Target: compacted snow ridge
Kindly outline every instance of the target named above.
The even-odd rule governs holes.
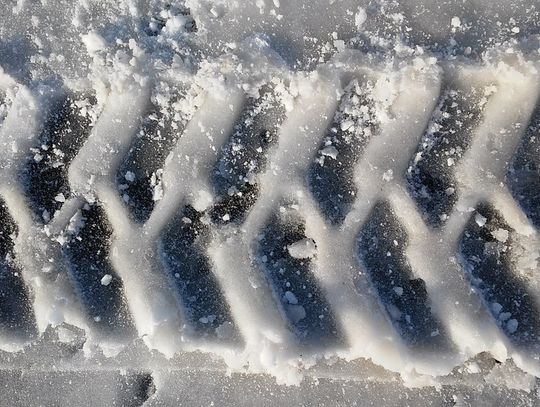
[[[56,362],[65,369],[90,369],[98,363],[135,370],[136,399],[143,403],[170,382],[166,372],[190,368],[270,375],[278,384],[299,385],[319,377],[360,380],[349,367],[362,362],[377,380],[396,380],[413,387],[467,383],[506,387],[518,391],[535,391],[540,373],[540,46],[538,10],[534,2],[503,2],[498,15],[481,3],[462,7],[453,1],[438,8],[429,1],[161,1],[0,1],[0,250],[0,343],[3,364],[40,358],[36,348],[52,341],[71,348],[75,358]]]

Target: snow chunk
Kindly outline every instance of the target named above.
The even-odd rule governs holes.
[[[289,317],[293,323],[296,323],[305,318],[307,314],[303,306],[299,305],[289,304],[291,305],[287,305],[287,313]]]
[[[199,317],[199,322],[200,322],[204,324],[213,323],[216,318],[216,315],[207,315],[209,316],[204,316],[200,318]]]
[[[58,202],[62,202],[62,203],[66,201],[66,199],[64,195],[62,194],[64,193],[60,193],[56,195],[54,199]]]
[[[111,282],[112,280],[112,275],[109,274],[105,274],[102,278],[101,280],[101,284],[104,286],[108,286]]]
[[[367,19],[367,14],[364,8],[359,8],[357,13],[355,15],[355,25],[358,29],[359,28],[364,24]]]
[[[130,182],[134,182],[136,177],[134,173],[130,171],[127,171],[124,176],[126,180]]]
[[[478,213],[475,216],[475,222],[476,222],[478,226],[483,227],[486,223],[487,222],[487,218]]]
[[[455,16],[451,19],[451,26],[456,28],[461,26],[461,21],[459,17]]]
[[[492,311],[497,315],[502,311],[502,305],[496,302],[495,302],[491,304]]]
[[[330,145],[325,147],[321,150],[321,154],[324,156],[326,156],[336,159],[338,155],[338,151],[334,146]]]
[[[466,367],[467,372],[473,374],[477,374],[481,372],[480,366],[475,362],[470,362]]]
[[[496,230],[492,232],[491,231],[491,235],[500,242],[504,243],[505,242],[506,242],[509,236],[509,234],[508,230],[501,228],[500,228]]]
[[[298,304],[298,300],[296,296],[290,291],[286,291],[284,295],[284,300],[290,304],[294,305]]]
[[[509,312],[503,312],[499,314],[499,320],[504,321],[506,321],[513,315]]]
[[[346,131],[350,129],[353,125],[354,127],[354,121],[350,119],[343,121],[340,125],[340,127],[342,131]]]
[[[315,256],[316,250],[316,244],[311,238],[305,238],[292,244],[288,246],[288,251],[291,257],[301,259],[311,258]]]
[[[181,15],[175,15],[177,16],[172,16],[168,19],[166,24],[164,28],[165,31],[170,34],[175,34],[180,32],[184,32],[187,24],[191,21],[190,20],[187,16]]]
[[[506,323],[506,327],[509,333],[511,334],[515,333],[518,327],[518,321],[515,319],[511,319]]]
[[[107,45],[106,42],[102,36],[98,34],[94,29],[86,34],[81,36],[83,44],[84,44],[89,54],[92,54],[105,49]]]

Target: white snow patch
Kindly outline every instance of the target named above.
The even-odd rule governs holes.
[[[99,51],[106,50],[107,44],[103,37],[93,30],[86,34],[81,36],[82,41],[86,48],[89,54],[94,54]]]

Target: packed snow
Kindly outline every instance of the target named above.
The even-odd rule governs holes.
[[[479,368],[469,361],[486,352],[501,363],[511,359],[519,372],[508,378],[496,368],[488,375],[490,381],[530,390],[540,373],[540,342],[524,346],[511,339],[528,323],[482,295],[482,283],[461,257],[462,232],[477,227],[492,240],[482,247],[486,255],[500,256],[512,246],[514,274],[524,278],[536,306],[540,298],[538,230],[511,193],[506,177],[540,95],[540,19],[535,2],[504,1],[496,7],[472,1],[483,13],[472,13],[460,1],[437,5],[430,1],[286,1],[282,0],[88,1],[51,0],[40,2],[12,1],[0,10],[0,99],[0,195],[18,228],[12,253],[29,290],[38,334],[51,327],[75,326],[85,331],[84,353],[87,357],[123,355],[136,339],[106,334],[95,326],[104,316],[91,317],[81,302],[80,287],[70,274],[64,250],[77,244],[94,207],[102,208],[110,231],[107,260],[114,272],[95,270],[97,288],[112,290],[119,286],[137,339],[167,358],[195,350],[221,357],[230,372],[269,373],[280,383],[297,384],[320,362],[368,360],[394,373],[411,385],[432,385],[461,365],[474,375]],[[449,346],[426,349],[406,343],[395,322],[412,318],[399,304],[411,296],[408,286],[391,285],[392,304],[382,304],[365,258],[358,254],[358,240],[378,202],[386,202],[405,233],[403,240],[393,240],[403,261],[430,297],[429,310],[444,329],[431,331],[429,337],[444,336]],[[457,181],[443,190],[453,205],[437,217],[440,227],[431,226],[411,195],[406,174],[428,157],[451,115],[444,111],[444,101],[472,88],[477,89],[479,117],[466,148],[455,147],[438,158]],[[198,295],[185,296],[183,274],[164,261],[168,245],[162,236],[169,227],[197,250],[178,253],[183,262],[208,267],[230,318],[213,309],[196,319],[185,302],[196,303]],[[49,105],[66,91],[81,96],[74,105],[91,130],[71,161],[38,142]],[[53,155],[66,174],[69,190],[53,194],[51,208],[34,215],[19,177],[29,155],[38,166]],[[293,241],[279,247],[283,260],[258,253],[274,220],[300,219]],[[327,169],[343,175],[346,194],[335,193],[329,205],[308,184]],[[337,334],[324,347],[306,343],[297,326],[324,326],[331,313]],[[246,141],[236,122],[249,105],[251,118],[242,123],[249,129],[263,116],[278,124]],[[223,175],[225,186],[214,183],[215,172],[229,168],[218,164],[228,147],[242,171]],[[508,225],[494,225],[477,208],[485,202],[494,206]],[[147,187],[146,209],[133,217],[138,197],[131,191],[141,183]],[[315,282],[303,293],[277,279],[281,275]],[[234,204],[213,218],[213,211],[226,199],[242,201],[246,212],[238,215]],[[2,337],[0,348],[11,351],[25,348],[29,341]],[[136,149],[136,140],[146,140],[154,125],[156,149]],[[331,310],[323,314],[308,300],[320,292]],[[202,336],[189,320],[207,332]],[[419,198],[431,199],[425,188]]]

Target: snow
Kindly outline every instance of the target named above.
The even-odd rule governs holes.
[[[314,257],[316,253],[316,245],[314,241],[309,238],[305,238],[290,245],[286,248],[291,256],[298,259],[305,259]]]
[[[505,243],[508,239],[509,235],[509,231],[505,229],[501,228],[498,228],[498,229],[490,233],[500,242]]]
[[[484,54],[474,41],[474,30],[488,29],[463,8],[439,5],[424,16],[386,2],[363,8],[356,1],[314,2],[256,1],[187,1],[191,15],[181,13],[179,3],[120,1],[108,11],[91,2],[73,2],[64,13],[76,24],[62,24],[54,35],[44,28],[45,20],[39,8],[18,0],[13,13],[31,16],[33,30],[30,37],[39,52],[25,49],[29,62],[20,62],[28,72],[0,73],[1,88],[9,97],[9,108],[0,108],[3,195],[22,233],[15,243],[25,280],[35,293],[34,306],[39,331],[64,322],[81,328],[100,346],[101,338],[88,324],[69,281],[42,278],[61,263],[53,248],[69,243],[64,231],[74,235],[85,224],[81,214],[82,200],[101,203],[114,232],[111,241],[111,263],[123,284],[137,334],[149,348],[171,357],[180,352],[198,350],[220,356],[231,370],[268,373],[289,384],[299,383],[305,370],[322,358],[369,359],[393,372],[433,377],[444,374],[480,352],[514,356],[519,367],[535,375],[540,371],[533,359],[509,342],[468,284],[456,259],[459,234],[477,203],[485,199],[496,202],[519,235],[537,236],[503,187],[506,167],[538,95],[537,55],[523,49],[534,49],[534,39],[523,45],[513,42]],[[203,212],[214,206],[216,195],[210,180],[214,165],[246,100],[268,82],[274,83],[287,112],[276,141],[266,153],[268,164],[260,174],[249,174],[249,181],[260,187],[258,198],[243,224],[219,228],[204,218],[212,230],[205,250],[245,344],[240,350],[185,334],[186,317],[160,265],[159,234],[184,204]],[[375,202],[388,199],[408,237],[406,257],[416,277],[423,280],[433,302],[433,311],[443,322],[456,348],[445,355],[418,355],[405,346],[377,301],[355,254],[355,241]],[[444,192],[458,200],[457,208],[444,215],[447,229],[428,229],[407,193],[403,178],[437,101],[444,80],[460,86],[479,84],[494,95],[486,101],[488,114],[475,129],[469,151],[445,159],[446,167],[457,174],[458,182]],[[56,80],[73,89],[93,89],[101,110],[90,136],[67,170],[71,192],[56,194],[54,201],[64,204],[58,213],[43,212],[43,220],[51,223],[49,233],[37,227],[15,182],[19,167],[39,131],[41,110]],[[285,306],[293,322],[307,320],[309,308],[292,289],[276,297],[261,274],[259,264],[270,260],[255,256],[252,247],[265,223],[278,206],[296,211],[305,223],[305,238],[286,246],[288,256],[308,262],[348,341],[347,349],[302,350],[278,306]],[[155,209],[147,223],[136,225],[125,210],[129,194],[119,195],[113,175],[137,135],[136,129],[156,88],[155,100],[168,99],[162,83],[175,87],[193,86],[188,96],[175,107],[186,126],[162,168],[149,175]],[[367,143],[354,168],[355,200],[341,227],[326,222],[306,185],[307,166],[318,155],[328,163],[347,159],[341,147],[326,140],[326,130],[335,113],[340,95],[351,89],[369,93],[373,105],[353,99],[342,111],[338,129]],[[495,303],[489,305],[509,334],[520,330],[519,321]],[[491,30],[526,34],[518,15],[517,20]],[[513,244],[509,230],[499,227],[490,233],[499,243]],[[538,259],[526,246],[523,256],[536,272]],[[413,43],[419,33],[438,38],[431,43]],[[222,338],[232,337],[232,327],[223,324],[218,332]],[[508,6],[501,4],[497,20],[507,21]],[[136,182],[139,175],[127,170],[124,185]],[[475,212],[474,224],[485,228],[487,218]],[[388,308],[393,319],[403,317],[397,306]],[[114,278],[107,273],[98,280],[107,287]],[[215,314],[199,318],[204,325],[214,322]],[[384,38],[377,28],[389,28],[393,34]],[[37,164],[44,158],[43,151],[31,155]],[[395,295],[404,296],[404,287],[394,286]],[[231,220],[233,212],[220,215],[224,222]],[[111,343],[103,340],[103,348],[116,349]],[[421,7],[423,2],[410,2],[411,8]],[[367,117],[376,127],[362,124]],[[0,60],[8,72],[11,63]],[[185,216],[182,220],[187,226],[193,221]],[[189,31],[194,20],[198,32]],[[376,27],[380,19],[388,26]],[[45,10],[54,0],[42,4]]]
[[[457,28],[457,27],[461,27],[461,21],[459,17],[455,16],[451,18],[451,26]]]
[[[324,156],[326,156],[336,159],[338,155],[338,151],[335,147],[330,145],[325,147],[321,150],[321,154]]]
[[[135,180],[135,174],[133,172],[129,171],[127,171],[124,176],[126,180],[130,182],[134,182]]]
[[[506,326],[508,332],[512,334],[516,332],[519,324],[518,325],[518,321],[515,319],[511,319],[507,321]]]
[[[355,15],[355,19],[354,21],[357,28],[360,29],[367,19],[367,15],[366,10],[360,7]]]
[[[478,226],[482,227],[486,224],[487,218],[478,213],[476,214],[475,215],[475,221]]]
[[[98,34],[97,32],[92,30],[85,34],[81,36],[82,41],[86,48],[89,54],[93,54],[99,51],[106,50],[107,45],[103,37]]]
[[[112,281],[112,276],[109,274],[107,274],[103,276],[100,281],[102,286],[108,286]]]
[[[290,291],[286,291],[284,295],[284,299],[290,304],[294,305],[298,304],[298,301],[295,295]]]

